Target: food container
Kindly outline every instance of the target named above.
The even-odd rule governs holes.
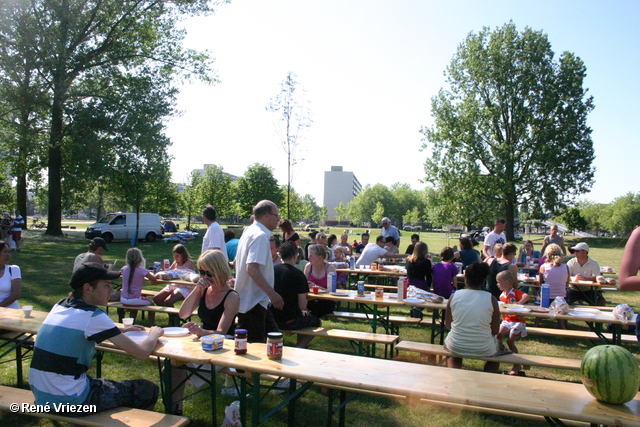
[[[375,291],[375,298],[379,299],[383,298],[384,294],[384,290],[382,287],[378,286],[376,286]]]
[[[234,350],[237,355],[245,355],[247,352],[247,343],[248,331],[245,329],[236,329],[234,338],[235,340],[235,348]]]
[[[202,345],[202,349],[205,351],[213,351],[218,350],[223,348],[224,339],[225,337],[223,335],[214,334],[210,335],[207,335],[200,338]]]
[[[283,334],[280,332],[268,332],[267,347],[267,355],[268,359],[281,359],[283,354]]]
[[[366,294],[364,294],[365,290],[364,281],[358,281],[357,284],[357,295],[361,297],[362,297]]]

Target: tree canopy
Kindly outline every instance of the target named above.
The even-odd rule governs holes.
[[[183,48],[184,32],[176,28],[177,21],[188,15],[211,12],[216,2],[205,0],[104,0],[100,1],[68,0],[16,0],[0,3],[0,73],[5,93],[10,89],[23,95],[4,99],[8,110],[22,114],[20,133],[33,135],[42,129],[44,137],[32,139],[33,144],[42,143],[38,151],[27,145],[23,158],[14,155],[18,183],[26,183],[24,164],[36,164],[47,169],[48,206],[49,212],[47,234],[61,234],[61,217],[65,185],[77,186],[88,181],[73,168],[78,164],[73,158],[74,154],[101,164],[115,164],[108,161],[127,155],[130,145],[123,146],[116,141],[122,134],[122,126],[134,112],[127,102],[110,104],[110,108],[96,108],[123,93],[141,93],[134,91],[151,82],[141,99],[160,97],[149,104],[154,108],[168,102],[153,114],[137,115],[137,119],[146,121],[160,145],[167,146],[162,140],[159,118],[174,114],[171,104],[175,93],[169,86],[174,79],[192,77],[212,81],[208,54]],[[73,125],[82,121],[94,125],[74,134]],[[119,138],[137,144],[141,138]],[[38,155],[37,162],[29,162],[28,157]],[[154,156],[164,156],[167,152],[161,149]],[[18,133],[14,140],[25,141]],[[17,190],[26,194],[26,187]],[[148,146],[140,151],[149,153]],[[99,142],[100,146],[90,146],[94,142]],[[101,130],[92,134],[92,128]]]
[[[433,127],[421,129],[425,139],[424,149],[431,153],[425,163],[426,181],[441,189],[452,189],[452,195],[467,194],[481,201],[494,217],[503,216],[507,219],[507,239],[513,239],[514,218],[518,209],[553,212],[564,207],[577,196],[589,190],[592,185],[594,152],[590,129],[586,122],[588,113],[594,108],[593,100],[583,86],[586,68],[582,60],[573,53],[563,52],[557,61],[546,34],[527,28],[520,34],[511,22],[492,31],[487,27],[477,34],[470,33],[458,49],[445,73],[449,87],[432,98]],[[457,204],[465,203],[465,198],[458,198]]]

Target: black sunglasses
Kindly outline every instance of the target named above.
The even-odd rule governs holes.
[[[210,272],[205,270],[199,269],[199,274],[202,276],[210,277],[214,277],[214,275]]]

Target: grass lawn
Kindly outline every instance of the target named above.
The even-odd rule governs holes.
[[[12,253],[11,263],[21,267],[23,279],[21,304],[33,304],[35,309],[48,311],[55,302],[66,296],[69,290],[68,282],[75,256],[87,250],[88,240],[84,239],[82,224],[78,224],[77,230],[68,230],[65,237],[52,238],[43,236],[41,231],[25,231],[21,253]],[[410,406],[390,399],[361,395],[347,406],[347,425],[354,426],[466,426],[542,426],[548,424],[513,418],[464,412],[453,413],[446,409],[428,405]],[[562,340],[530,336],[516,343],[522,353],[574,358],[581,358],[590,347],[588,342]],[[158,372],[155,364],[136,360],[128,356],[106,355],[103,367],[103,376],[116,379],[146,378],[158,382]],[[313,388],[298,401],[297,426],[317,426],[326,424],[326,399],[320,390]],[[595,238],[583,239],[592,247],[590,255],[602,265],[610,265],[618,272],[624,243],[621,239]],[[186,401],[184,411],[195,426],[211,426],[208,391]],[[155,242],[151,243],[141,242],[139,246],[149,265],[171,256],[172,243]],[[533,367],[526,375],[564,381],[580,382],[580,373]],[[433,252],[439,252],[443,247],[457,244],[457,236],[440,233],[423,233],[419,234]],[[640,308],[640,296],[637,292],[618,292],[605,293],[609,304],[629,303],[637,312]],[[401,327],[401,339],[429,342],[431,329],[422,325]],[[340,341],[315,339],[311,347],[316,350],[351,353],[350,344]],[[3,418],[3,426],[50,425],[49,421],[7,413]],[[106,262],[118,261],[118,265],[123,266],[126,251],[131,245],[127,242],[109,243],[109,251],[103,256]],[[324,327],[371,331],[365,322],[340,320],[322,322]],[[0,364],[0,382],[5,385],[16,386],[15,363]],[[202,233],[197,240],[185,244],[195,259],[200,253]],[[266,426],[286,426],[286,410],[271,419]],[[399,360],[421,363],[419,356],[405,353],[398,355]],[[276,395],[265,398],[263,408],[276,406],[280,399]],[[465,369],[481,369],[481,362],[465,360]],[[402,232],[401,251],[409,244],[411,232]],[[232,399],[223,397],[218,400],[220,415]],[[528,236],[524,239],[531,239],[539,250],[544,235]],[[408,309],[397,308],[392,314],[408,316]],[[585,329],[584,323],[571,321],[570,328]],[[159,314],[155,321],[163,327],[167,320],[165,316]],[[640,359],[640,351],[636,344],[627,347]],[[575,244],[579,238],[567,237],[567,242]],[[296,338],[287,336],[286,343],[291,345]],[[162,412],[164,406],[159,402],[155,409]],[[338,235],[343,231],[337,228],[330,231]],[[308,242],[308,234],[301,232],[301,237]],[[549,321],[545,326],[555,327],[554,322]],[[95,365],[88,374],[95,376]],[[362,229],[354,229],[353,233],[362,233]]]

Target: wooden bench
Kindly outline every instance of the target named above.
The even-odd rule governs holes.
[[[570,338],[587,339],[599,341],[600,339],[597,334],[591,331],[577,330],[561,329],[534,327],[527,326],[527,333],[531,335],[557,337]],[[635,335],[625,334],[621,334],[621,341],[624,343],[639,343]],[[611,333],[603,333],[604,337],[611,341],[613,338]]]
[[[357,355],[375,356],[374,352],[369,352],[369,346],[377,344],[385,344],[385,358],[390,357],[393,352],[393,346],[399,340],[399,335],[393,335],[336,329],[328,329],[320,327],[308,327],[296,330],[284,331],[287,335],[292,335],[297,334],[317,337],[334,338],[348,340]]]
[[[402,324],[421,324],[421,318],[416,318],[400,316],[389,316],[389,323],[391,327],[390,329],[392,334],[399,334],[399,326]],[[361,320],[369,320],[373,317],[364,313],[356,312],[348,312],[335,311],[325,317],[331,318],[330,317]]]
[[[175,427],[184,426],[189,423],[189,419],[185,417],[167,414],[146,410],[121,407],[115,408],[105,411],[81,417],[72,417],[45,412],[29,412],[23,411],[23,405],[34,405],[34,397],[31,391],[12,387],[0,386],[0,412],[18,412],[21,414],[65,422],[72,424],[101,427],[106,426],[163,427]],[[10,406],[17,404],[20,410],[16,411]]]
[[[518,364],[523,366],[523,369],[527,369],[531,366],[537,366],[561,369],[578,370],[580,369],[581,360],[577,359],[570,359],[554,357],[531,355],[516,353],[498,356],[480,357],[474,357],[464,356],[464,358],[481,359],[479,360],[511,364]],[[417,352],[426,357],[438,356],[442,359],[439,362],[432,358],[433,364],[440,364],[445,361],[447,357],[456,357],[455,354],[445,349],[443,345],[408,341],[401,341],[394,348],[398,350]]]

